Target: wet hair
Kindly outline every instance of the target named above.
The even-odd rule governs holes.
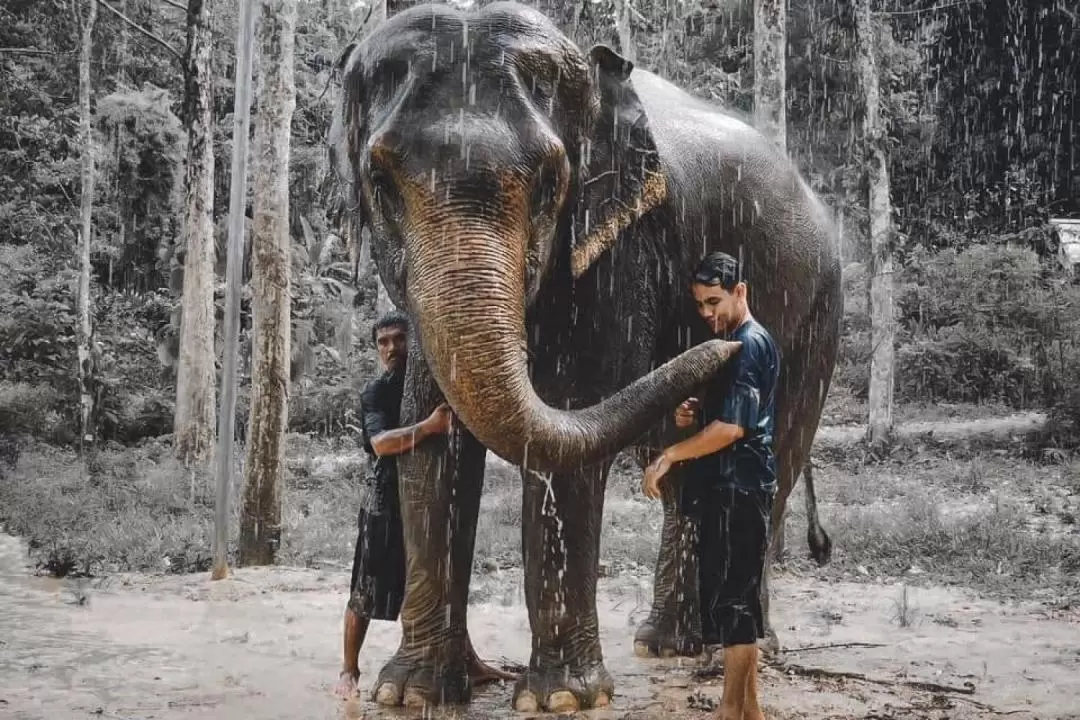
[[[717,250],[704,256],[699,262],[694,271],[693,282],[708,286],[719,286],[726,291],[733,292],[735,287],[740,281],[744,281],[741,265],[737,259],[729,254]]]
[[[392,310],[387,312],[374,323],[371,330],[371,338],[372,344],[376,343],[378,331],[386,328],[395,327],[399,327],[408,333],[409,327],[409,319],[405,314],[397,310]]]

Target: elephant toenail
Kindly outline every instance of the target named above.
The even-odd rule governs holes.
[[[400,704],[400,696],[397,689],[393,683],[383,683],[377,690],[375,699],[378,704],[386,706],[396,706]]]
[[[634,652],[637,657],[642,658],[648,658],[653,656],[653,653],[648,643],[644,642],[634,642]]]
[[[411,688],[405,691],[403,704],[406,708],[415,709],[422,709],[428,705],[427,698],[419,689]]]
[[[563,690],[557,691],[551,694],[548,699],[548,708],[550,712],[561,713],[575,711],[579,710],[579,704],[575,695],[571,692]]]
[[[540,710],[536,695],[530,691],[523,691],[518,697],[515,703],[516,710],[520,712],[537,712]]]
[[[594,707],[598,708],[605,707],[609,706],[611,701],[609,695],[605,692],[602,691],[597,694],[594,704]]]

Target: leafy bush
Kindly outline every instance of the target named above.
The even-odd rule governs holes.
[[[942,402],[1003,403],[1014,408],[1055,407],[1068,402],[1065,392],[1080,373],[1080,352],[1075,345],[1080,333],[1080,288],[1028,247],[993,242],[960,250],[948,249],[937,252],[917,250],[910,255],[899,279],[896,296],[898,321],[896,403]],[[870,319],[865,297],[866,269],[855,264],[845,274],[845,320],[833,390],[865,401],[871,351]]]

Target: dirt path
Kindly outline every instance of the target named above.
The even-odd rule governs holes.
[[[339,626],[347,573],[284,568],[242,570],[229,580],[211,584],[205,575],[173,576],[128,575],[84,583],[33,577],[26,569],[24,547],[11,536],[0,535],[0,717],[16,720],[106,718],[177,720],[191,718],[282,720],[287,718],[402,717],[404,713],[379,711],[366,702],[343,705],[328,695],[338,664]],[[1080,616],[1049,618],[1035,607],[1005,606],[946,589],[911,590],[904,628],[897,620],[901,594],[899,586],[826,583],[789,576],[778,579],[774,603],[779,629],[788,648],[859,642],[883,646],[792,651],[785,658],[791,665],[865,674],[881,681],[922,681],[961,688],[972,682],[974,694],[920,691],[904,685],[789,675],[774,667],[764,669],[764,694],[769,720],[836,718],[989,718],[989,705],[1016,718],[1050,720],[1080,712]],[[604,652],[619,689],[615,708],[594,718],[706,717],[687,702],[691,694],[717,697],[720,680],[695,680],[690,662],[636,660],[631,653],[633,627],[642,617],[650,593],[646,581],[605,579],[600,604]],[[519,572],[500,577],[486,576],[476,582],[497,585],[496,601],[471,606],[470,623],[475,644],[484,657],[526,662],[529,643]],[[398,625],[379,622],[372,630],[362,669],[367,683],[398,643]],[[469,708],[439,714],[463,718],[510,718],[508,686],[481,692]]]

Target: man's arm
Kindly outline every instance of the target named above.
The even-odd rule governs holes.
[[[374,382],[366,388],[361,398],[363,413],[363,431],[365,447],[379,457],[399,455],[409,452],[421,442],[431,436],[447,432],[450,426],[451,412],[446,404],[441,405],[429,416],[420,422],[402,427],[395,427],[392,421],[392,404],[400,402],[396,394],[387,391],[385,386]]]
[[[410,452],[416,446],[430,436],[445,433],[443,425],[438,416],[442,413],[445,406],[440,406],[432,415],[413,425],[383,431],[371,438],[371,445],[375,454],[381,457],[398,455]],[[445,412],[449,413],[448,407]]]
[[[754,348],[745,345],[737,358],[732,386],[726,396],[717,418],[696,434],[667,448],[664,453],[671,464],[694,459],[723,450],[746,436],[748,428],[753,427],[758,421],[761,394],[758,385],[758,373],[755,369]]]
[[[745,429],[739,425],[719,420],[715,420],[696,434],[667,448],[664,452],[670,462],[675,463],[693,459],[720,451],[745,436]]]

